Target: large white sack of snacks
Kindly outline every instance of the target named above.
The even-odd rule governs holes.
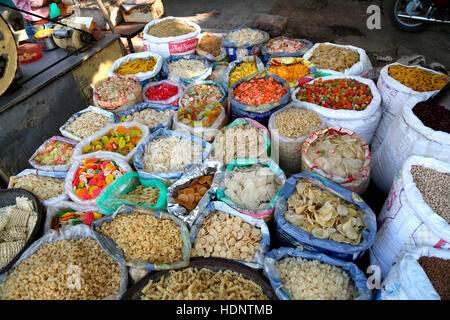
[[[383,141],[387,131],[390,125],[396,116],[404,107],[414,107],[419,102],[428,100],[431,97],[435,96],[440,90],[421,92],[416,91],[404,85],[389,75],[389,67],[395,65],[403,65],[399,63],[393,63],[383,67],[380,71],[380,74],[377,83],[377,87],[382,99],[381,104],[382,115],[371,144],[372,154],[376,151]],[[418,66],[411,66],[438,74],[441,73]]]
[[[380,106],[381,102],[381,97],[377,89],[375,84],[372,80],[356,76],[342,76],[329,76],[313,80],[310,83],[317,81],[321,79],[324,81],[339,79],[352,79],[369,86],[371,92],[373,97],[368,106],[362,111],[338,109],[336,110],[328,108],[315,104],[299,100],[296,96],[301,87],[298,87],[292,91],[291,99],[296,105],[308,107],[314,111],[330,126],[337,126],[349,129],[357,133],[370,144],[381,115],[381,110]]]
[[[340,45],[332,43],[327,42],[323,43],[317,43],[303,55],[303,59],[310,60],[314,52],[321,44],[334,46],[343,48],[353,50],[358,52],[360,58],[359,62],[356,63],[352,66],[344,71],[344,75],[358,76],[366,78],[370,78],[373,74],[373,68],[369,58],[367,54],[364,49],[349,45]],[[334,70],[324,69],[317,68],[321,70],[321,71],[337,75],[342,73]]]
[[[195,53],[198,41],[198,35],[200,34],[201,30],[200,26],[186,19],[170,16],[165,18],[153,20],[146,25],[143,31],[143,46],[146,51],[158,54],[164,58],[173,55],[190,55]],[[170,19],[174,19],[182,21],[194,29],[193,31],[188,33],[177,36],[158,37],[148,34],[149,29],[154,25]]]
[[[383,281],[376,298],[378,300],[441,300],[440,296],[433,286],[424,270],[418,261],[422,257],[434,257],[446,260],[450,260],[450,250],[438,249],[430,247],[421,247],[405,254],[399,262],[391,268],[387,276]]]
[[[441,131],[437,131],[429,127],[425,126],[422,122],[412,111],[413,107],[406,107],[398,114],[390,126],[386,133],[386,137],[374,155],[372,163],[372,178],[376,185],[386,193],[390,190],[392,183],[397,172],[401,169],[404,162],[408,157],[413,155],[424,156],[429,156],[443,161],[450,162],[450,134]]]
[[[441,161],[431,158],[412,156],[406,160],[402,168],[398,173],[383,207],[377,218],[378,229],[375,242],[370,249],[370,265],[378,265],[381,269],[382,280],[393,264],[397,263],[403,254],[418,247],[427,246],[446,249],[450,249],[450,226],[448,222],[431,208],[425,201],[421,193],[414,182],[411,172],[411,166],[416,165],[432,169],[442,173],[450,174],[450,163]],[[445,191],[449,198],[450,186],[439,195],[445,199]],[[430,180],[430,185],[438,182]]]

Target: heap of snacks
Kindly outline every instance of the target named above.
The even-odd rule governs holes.
[[[425,70],[415,67],[408,67],[400,65],[390,65],[388,71],[389,76],[390,76],[404,85],[416,91],[421,92],[433,91],[442,89],[448,81],[448,76],[443,74],[437,74],[430,71]]]
[[[202,226],[198,230],[191,252],[192,257],[200,256],[203,257],[218,257],[239,260],[248,262],[252,262],[261,245],[262,238],[262,234],[260,229],[242,220],[242,218],[220,211],[215,211],[207,216],[203,222]]]
[[[276,115],[275,120],[276,129],[278,129],[280,135],[288,138],[295,139],[302,137],[314,131],[319,128],[322,122],[320,118],[316,113],[312,111],[307,109],[297,108],[290,108],[281,112]]]
[[[155,57],[151,57],[150,59],[138,59],[122,64],[118,69],[114,71],[114,74],[119,75],[126,75],[133,74],[133,75],[141,72],[145,72],[152,71],[157,61]]]
[[[438,131],[442,131],[450,134],[450,110],[445,108],[444,106],[432,105],[422,102],[417,103],[412,110],[415,115],[421,120],[424,125]]]
[[[442,173],[432,169],[416,165],[413,165],[410,171],[413,178],[413,181],[418,189],[421,193],[424,200],[431,208],[436,213],[446,220],[450,224],[450,173]]]
[[[24,246],[26,242],[29,238],[35,226],[37,219],[37,214],[34,209],[33,202],[25,197],[16,197],[16,204],[0,208],[0,269],[3,269],[20,251]]]
[[[243,46],[247,44],[251,46],[260,42],[265,38],[265,36],[261,31],[253,29],[247,28],[242,28],[244,29],[237,30],[233,32],[226,36],[226,40],[227,40],[233,43],[237,46]]]
[[[309,74],[310,72],[309,68],[307,66],[300,62],[291,64],[283,65],[275,65],[270,67],[269,70],[276,75],[285,80],[288,82],[294,82],[299,80]]]
[[[235,100],[244,104],[260,106],[261,105],[278,102],[288,91],[287,88],[278,82],[272,77],[267,77],[269,78],[254,79],[240,83],[234,90],[233,94]]]
[[[231,199],[234,203],[243,208],[251,210],[261,210],[265,209],[281,188],[282,185],[278,178],[269,167],[257,165],[234,168],[229,176],[225,179],[224,184],[225,184],[224,191],[225,195]]]
[[[146,204],[152,206],[156,204],[159,198],[159,188],[150,187],[146,187],[142,185],[139,185],[136,189],[130,192],[129,192],[119,198],[121,198],[127,200],[135,204]]]
[[[313,165],[323,170],[328,173],[337,175],[344,178],[352,176],[356,178],[361,175],[361,171],[363,167],[365,158],[365,151],[363,147],[365,144],[361,137],[355,134],[353,135],[343,134],[334,130],[330,130],[325,133],[318,136],[307,149],[305,155]]]
[[[256,61],[252,61],[254,62],[243,62],[241,63],[236,67],[232,70],[229,76],[229,86],[231,86],[236,82],[243,78],[248,76],[258,71]]]
[[[185,59],[181,58],[168,64],[169,73],[173,75],[181,78],[188,79],[198,76],[202,75],[207,69],[203,61],[198,59]]]
[[[222,112],[222,108],[220,103],[216,102],[211,104],[204,104],[200,103],[195,106],[194,105],[186,106],[182,106],[179,110],[177,114],[177,121],[187,125],[192,126],[210,127],[218,118]]]
[[[57,165],[64,165],[68,163],[73,154],[74,149],[74,145],[63,141],[51,140],[44,146],[43,150],[39,152],[33,159],[35,161],[39,164],[42,165],[52,166]]]
[[[109,256],[105,252],[94,239],[80,239],[78,240],[61,240],[44,244],[30,256],[19,263],[8,275],[0,287],[0,299],[11,300],[97,300],[118,294],[120,287],[121,271],[118,263]],[[75,274],[79,281],[73,282]]]
[[[115,242],[116,246],[124,252],[125,259],[130,262],[137,261],[144,261],[154,263],[165,263],[170,264],[181,260],[183,243],[180,227],[169,219],[160,219],[150,214],[134,211],[129,214],[122,214],[118,215],[110,222],[104,222],[101,226],[96,228],[96,231],[103,234]]]
[[[140,85],[136,81],[134,77],[124,76],[116,76],[114,77],[109,77],[98,82],[95,86],[94,90],[98,97],[98,100],[106,103],[110,102],[114,102],[123,99],[128,99],[131,97],[135,98],[135,95]]]
[[[215,272],[207,268],[198,269],[190,267],[179,271],[170,271],[169,275],[163,276],[158,282],[150,281],[142,291],[141,299],[146,300],[268,300],[268,298],[263,292],[262,288],[252,280],[244,278],[241,274],[231,270],[219,271]]]
[[[427,276],[434,288],[441,298],[441,300],[450,300],[450,260],[447,260],[435,257],[431,257],[423,256],[418,261],[421,266],[425,272]]]
[[[168,99],[178,94],[178,88],[177,86],[165,83],[162,83],[162,84],[150,87],[145,93],[145,95],[149,101],[163,101]]]
[[[103,160],[85,158],[82,164],[75,173],[72,183],[72,189],[76,196],[83,200],[88,200],[95,199],[102,192],[105,187],[118,178],[124,175],[126,173],[112,160]]]
[[[91,227],[93,221],[102,218],[104,215],[98,212],[91,211],[87,212],[78,211],[74,210],[67,210],[57,213],[56,217],[54,217],[51,223],[51,229],[58,231],[62,228],[66,226],[74,226],[79,224],[83,224],[87,225]]]
[[[361,242],[362,232],[366,227],[361,212],[357,206],[325,190],[315,186],[303,179],[299,179],[293,193],[288,199],[285,217],[288,222],[306,231],[315,237],[323,239],[328,239],[343,243],[347,243],[353,245],[357,245]]]
[[[220,101],[223,95],[219,87],[213,84],[201,84],[199,85],[194,85],[188,88],[184,93],[180,101],[180,105],[185,107],[192,106],[196,106],[200,104],[211,104]]]
[[[267,158],[267,151],[265,145],[265,136],[261,130],[249,124],[240,124],[230,128],[225,128],[221,129],[215,140],[213,159],[217,159],[224,163],[230,163],[232,159],[261,158]]]
[[[307,44],[304,42],[298,40],[292,39],[290,39],[282,37],[283,38],[269,40],[266,46],[266,51],[269,53],[294,53],[299,51],[305,48]]]
[[[155,109],[147,108],[127,116],[123,116],[121,120],[123,122],[127,122],[136,121],[144,124],[149,127],[155,127],[160,124],[168,121],[172,117],[176,110],[171,110],[169,109],[162,111]]]
[[[174,37],[190,33],[195,31],[194,27],[190,26],[181,20],[179,19],[167,19],[155,24],[149,28],[147,33],[152,36],[161,38],[166,37]]]
[[[223,37],[215,36],[205,35],[207,36],[202,37],[198,45],[200,49],[209,53],[214,56],[216,56],[220,55],[221,51]]]
[[[47,200],[58,196],[64,193],[64,179],[60,179],[41,175],[31,174],[27,174],[20,177],[14,179],[12,187],[15,188],[21,188],[31,192],[41,201]]]
[[[145,170],[149,172],[157,172],[178,171],[183,170],[190,164],[194,163],[195,160],[200,158],[202,153],[202,146],[199,144],[188,139],[176,136],[158,136],[146,145],[142,161]]]
[[[83,148],[83,154],[86,154],[98,151],[108,151],[118,153],[124,156],[128,155],[136,146],[142,137],[142,133],[141,129],[137,126],[133,126],[129,128],[126,128],[120,125],[115,128],[110,129],[107,134],[91,142]]]
[[[327,44],[320,44],[313,52],[311,58],[310,56],[309,61],[316,65],[318,68],[323,69],[334,70],[343,73],[354,65],[360,61],[360,57],[358,52],[354,50]]]
[[[178,189],[178,196],[174,199],[174,203],[176,203],[184,207],[186,210],[191,211],[196,208],[196,207],[207,191],[211,188],[213,176],[211,175],[203,175],[205,176],[198,177],[191,180],[188,187]]]
[[[107,124],[111,123],[111,119],[106,116],[96,112],[92,111],[88,111],[83,113],[73,121],[66,126],[66,130],[83,139],[87,137],[92,135],[92,134],[106,126]]]
[[[350,277],[342,268],[331,265],[315,260],[309,260],[298,257],[287,257],[277,261],[275,265],[278,271],[282,283],[294,300],[352,300],[355,295],[355,289],[354,284]]]
[[[296,95],[298,100],[318,105],[335,110],[340,109],[363,111],[371,103],[373,96],[369,86],[354,79],[345,79],[323,80],[320,77],[318,80],[301,86]]]

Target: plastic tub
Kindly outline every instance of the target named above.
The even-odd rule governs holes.
[[[22,45],[18,47],[18,59],[20,64],[27,64],[35,61],[41,58],[42,56],[42,47],[40,44],[36,43],[28,43]]]

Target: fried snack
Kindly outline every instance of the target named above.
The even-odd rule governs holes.
[[[178,196],[174,199],[174,203],[176,203],[180,205],[190,212],[191,211],[196,208],[196,207],[204,195],[211,187],[213,175],[203,175],[205,176],[198,177],[194,179],[190,182],[188,187],[184,188],[178,190]]]
[[[159,188],[147,187],[140,185],[133,191],[129,192],[122,196],[120,198],[124,199],[136,204],[146,204],[152,206],[156,204],[159,198]]]
[[[114,71],[114,74],[119,75],[126,75],[133,74],[133,75],[141,72],[145,72],[152,71],[157,61],[155,57],[151,57],[150,59],[137,59],[126,63],[121,65],[118,69]]]
[[[320,44],[313,52],[311,57],[309,61],[314,64],[320,69],[325,69],[338,71],[343,73],[347,69],[351,68],[355,64],[360,61],[360,57],[357,51],[337,46],[324,44]]]

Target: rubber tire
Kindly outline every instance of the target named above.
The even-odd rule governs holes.
[[[390,0],[389,9],[389,15],[392,22],[398,29],[409,32],[419,32],[424,30],[427,23],[423,22],[418,25],[414,27],[403,24],[396,15],[395,13],[395,9],[396,5],[399,0]]]

